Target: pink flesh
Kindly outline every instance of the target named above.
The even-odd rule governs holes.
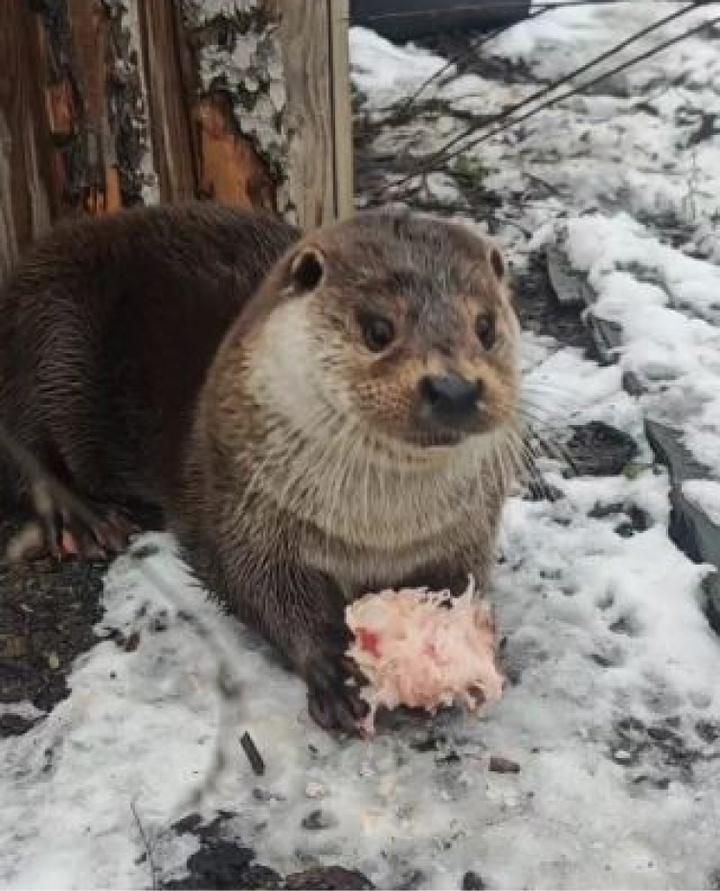
[[[472,584],[462,596],[451,601],[450,607],[439,605],[447,599],[447,592],[429,592],[424,589],[407,589],[369,594],[347,607],[346,620],[356,639],[348,651],[370,682],[361,693],[372,707],[364,728],[372,733],[374,712],[381,706],[391,709],[401,705],[424,708],[432,712],[441,706],[459,702],[473,711],[500,698],[503,682],[495,661],[495,634],[491,611],[487,603],[474,597]]]

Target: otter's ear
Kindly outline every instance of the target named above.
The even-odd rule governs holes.
[[[314,290],[321,284],[325,271],[325,257],[319,250],[313,247],[309,247],[300,251],[293,260],[290,267],[291,287],[296,291],[302,293]]]
[[[506,273],[505,263],[502,255],[500,251],[497,247],[493,246],[490,250],[490,264],[492,269],[498,280],[502,281],[505,277]]]

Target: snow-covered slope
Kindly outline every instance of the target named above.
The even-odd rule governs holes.
[[[692,563],[668,540],[668,477],[653,462],[642,432],[645,414],[678,400],[694,406],[686,438],[699,457],[719,471],[718,364],[718,195],[720,191],[720,138],[692,142],[705,114],[720,114],[720,31],[692,38],[588,96],[575,97],[478,147],[476,157],[487,172],[482,184],[503,198],[498,231],[519,271],[542,243],[559,243],[599,296],[596,311],[621,324],[624,338],[618,365],[603,367],[549,337],[525,336],[528,398],[550,428],[603,419],[637,438],[640,456],[623,476],[566,478],[549,461],[546,480],[563,496],[554,501],[514,498],[506,511],[494,596],[510,685],[502,702],[480,721],[449,713],[428,721],[404,719],[369,742],[333,739],[310,724],[301,683],[281,669],[262,645],[193,587],[166,536],[146,536],[155,555],[117,559],[107,578],[100,634],[116,630],[75,664],[71,695],[27,734],[0,742],[0,887],[150,887],[149,845],[162,880],[181,877],[196,838],[171,831],[170,823],[191,812],[232,811],[223,832],[254,847],[262,861],[281,871],[337,862],[363,870],[379,887],[458,887],[464,871],[475,870],[489,887],[578,888],[710,887],[719,880],[720,764],[720,644],[702,613],[701,581],[709,569]],[[483,50],[501,60],[525,63],[538,78],[555,76],[681,4],[638,2],[559,10],[516,27]],[[538,82],[501,83],[469,73],[429,92],[444,103],[439,119],[419,113],[404,125],[379,129],[372,149],[388,155],[432,150],[467,124],[467,111],[491,113],[539,88]],[[368,31],[352,33],[353,74],[370,111],[412,91],[445,60],[424,50],[394,47]],[[448,172],[430,178],[420,197],[461,204],[463,219],[486,229],[485,208],[474,209]],[[267,764],[264,777],[254,777],[237,740],[249,730]],[[623,391],[623,371],[630,368],[650,383],[640,400]],[[710,3],[669,28],[665,36],[720,12]],[[489,771],[490,755],[505,756],[520,765],[517,774]],[[715,489],[690,485],[686,494],[718,509]]]

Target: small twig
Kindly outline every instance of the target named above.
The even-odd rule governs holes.
[[[241,745],[247,757],[253,771],[258,776],[262,776],[265,772],[265,763],[250,734],[246,730],[240,739]]]
[[[138,815],[136,808],[135,803],[131,801],[130,808],[137,826],[139,834],[143,843],[151,874],[151,888],[156,891],[158,884],[157,880],[159,873],[153,855],[152,849],[147,835]]]

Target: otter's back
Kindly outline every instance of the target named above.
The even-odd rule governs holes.
[[[296,230],[274,217],[196,202],[185,205],[132,210],[101,218],[60,224],[22,259],[0,297],[0,417],[18,439],[55,470],[73,478],[85,464],[92,489],[103,479],[120,494],[157,500],[168,476],[172,473],[191,418],[195,397],[222,337],[272,265],[297,237]]]

